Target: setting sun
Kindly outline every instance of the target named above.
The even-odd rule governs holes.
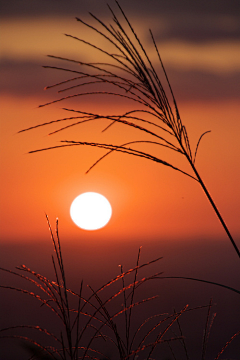
[[[92,192],[86,192],[76,197],[72,203],[70,209],[70,214],[73,221],[77,226],[85,230],[96,230],[101,228],[105,226],[109,221],[111,217],[112,213],[112,209],[110,204],[108,200],[102,195],[98,193]]]
[[[240,72],[240,42],[239,1],[197,1],[95,0],[77,1],[27,1],[1,0],[0,83],[0,200],[0,359],[9,360],[37,359],[86,360],[198,359],[207,360],[240,359],[239,295],[240,291],[240,166],[240,109],[239,94]]]

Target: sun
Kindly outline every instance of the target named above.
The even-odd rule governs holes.
[[[101,228],[105,226],[109,221],[111,217],[112,213],[112,209],[110,204],[108,200],[102,195],[98,193],[94,192],[87,192],[81,194],[75,198],[71,205],[70,210],[70,215],[74,223],[79,227],[85,230],[96,230]]]

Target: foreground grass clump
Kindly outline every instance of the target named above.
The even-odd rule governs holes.
[[[137,359],[158,359],[162,351],[162,346],[167,347],[173,359],[189,358],[186,340],[179,321],[184,321],[184,315],[189,312],[205,310],[206,321],[202,343],[202,359],[205,359],[210,332],[214,318],[211,314],[212,299],[208,305],[191,308],[187,305],[179,311],[175,311],[171,314],[161,312],[145,317],[146,306],[151,308],[151,302],[159,300],[157,295],[141,299],[137,298],[138,289],[150,281],[163,279],[162,272],[158,272],[148,277],[139,278],[139,272],[162,259],[158,258],[147,263],[140,264],[141,247],[139,250],[135,267],[124,272],[121,265],[119,275],[95,290],[88,286],[91,291],[90,297],[84,295],[83,281],[81,281],[78,294],[67,287],[67,283],[60,241],[58,234],[58,220],[56,224],[56,233],[54,237],[48,218],[47,219],[55,253],[52,260],[55,276],[55,281],[50,280],[23,265],[16,268],[21,272],[14,272],[10,270],[0,269],[23,279],[37,287],[36,292],[21,288],[6,286],[1,287],[22,293],[38,300],[46,309],[46,316],[48,311],[53,312],[56,321],[59,325],[56,334],[43,327],[22,325],[1,329],[0,338],[4,339],[10,337],[24,341],[24,347],[32,354],[31,359],[60,359],[64,360],[91,359],[113,359],[118,360]],[[26,329],[33,333],[38,332],[43,333],[51,342],[51,347],[39,342],[32,337],[28,337],[21,334]],[[222,353],[240,332],[232,337],[219,352],[215,359],[219,359]],[[10,330],[16,330],[18,335],[7,335]],[[179,344],[182,349],[180,356],[179,352]],[[109,353],[114,354],[109,357]]]
[[[61,323],[61,329],[58,334],[54,334],[44,328],[37,326],[16,326],[1,330],[4,334],[2,338],[9,337],[5,334],[8,330],[15,329],[22,330],[26,328],[41,332],[51,339],[53,346],[49,347],[39,343],[33,339],[18,334],[12,337],[24,340],[32,345],[25,347],[33,353],[33,359],[48,355],[49,359],[101,359],[105,355],[94,345],[97,339],[99,347],[105,350],[111,348],[115,349],[116,358],[123,359],[133,359],[138,354],[142,353],[151,355],[158,346],[165,342],[169,343],[173,341],[184,341],[181,335],[173,337],[169,330],[172,326],[185,311],[189,311],[188,305],[178,313],[168,314],[154,314],[133,330],[132,319],[133,312],[147,303],[155,300],[157,296],[135,301],[135,296],[138,288],[147,282],[158,278],[162,273],[157,273],[149,277],[138,280],[139,270],[160,260],[159,258],[144,264],[140,265],[140,248],[138,254],[136,267],[125,272],[121,266],[119,275],[105,284],[95,291],[89,286],[92,293],[87,299],[83,295],[83,281],[81,282],[79,293],[72,292],[67,286],[60,241],[58,234],[58,221],[56,225],[56,240],[48,221],[55,254],[52,258],[55,275],[55,281],[51,281],[45,277],[33,271],[24,265],[18,267],[19,273],[4,269],[1,269],[32,283],[41,290],[41,295],[21,288],[5,287],[28,295],[40,301],[42,305],[51,310]],[[110,295],[105,296],[103,301],[101,295],[105,289],[114,285],[116,283],[120,283],[120,287]],[[115,303],[111,315],[108,309],[110,305],[121,297],[120,303]],[[117,323],[121,316],[121,331]],[[144,328],[151,323],[150,328],[144,333]],[[128,279],[132,274],[134,278],[133,283]]]

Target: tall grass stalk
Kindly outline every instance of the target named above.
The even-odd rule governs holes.
[[[105,351],[111,349],[114,359],[127,360],[146,359],[150,360],[158,359],[163,345],[167,344],[174,359],[182,360],[177,344],[182,345],[184,357],[189,360],[189,355],[187,347],[187,342],[180,324],[180,318],[184,318],[184,313],[207,309],[207,313],[202,346],[202,360],[206,357],[209,334],[216,314],[211,315],[212,299],[208,305],[191,308],[187,305],[181,310],[170,313],[156,313],[146,317],[140,316],[141,321],[138,325],[133,318],[137,313],[143,314],[142,308],[157,300],[159,296],[153,296],[140,299],[135,299],[138,289],[150,281],[162,279],[162,272],[158,272],[152,275],[139,279],[139,272],[163,259],[159,258],[140,265],[141,247],[139,250],[135,267],[124,272],[120,264],[120,274],[95,290],[89,285],[91,292],[87,297],[83,295],[83,280],[80,284],[80,291],[76,293],[67,287],[67,281],[58,231],[58,219],[56,223],[55,237],[47,216],[48,224],[55,254],[51,257],[55,276],[55,282],[23,265],[17,268],[18,272],[0,268],[1,271],[7,272],[28,282],[36,287],[38,291],[34,291],[22,288],[0,285],[1,288],[19,292],[34,298],[40,302],[42,306],[53,312],[58,329],[56,334],[40,325],[17,325],[6,328],[0,330],[0,339],[12,338],[24,341],[24,346],[32,355],[29,359],[44,360],[42,359],[67,360],[88,359],[99,360],[103,359],[110,360]],[[51,346],[46,345],[33,337],[25,336],[20,333],[25,330],[35,331],[45,334],[51,341]],[[238,332],[231,337],[217,354],[216,360],[239,334]],[[20,331],[19,335],[8,335],[9,331]],[[114,286],[110,292],[103,292]]]
[[[200,137],[194,153],[192,152],[186,128],[183,124],[174,94],[153,35],[150,29],[151,37],[168,89],[166,90],[145,49],[131,24],[120,5],[115,1],[123,19],[120,21],[110,6],[108,6],[113,18],[113,25],[108,25],[94,15],[90,14],[98,26],[91,25],[79,18],[75,19],[105,39],[114,50],[112,52],[76,36],[65,34],[70,39],[89,46],[97,52],[106,55],[110,62],[84,62],[78,59],[72,59],[49,55],[53,59],[60,60],[67,64],[77,65],[76,71],[68,67],[48,66],[44,67],[75,75],[73,77],[53,85],[47,86],[46,89],[63,86],[57,93],[61,93],[78,88],[83,90],[80,92],[56,99],[39,106],[42,107],[69,99],[85,96],[105,96],[123,98],[133,103],[133,110],[117,114],[103,115],[99,113],[86,112],[68,108],[63,109],[76,115],[51,121],[19,131],[20,132],[55,123],[70,121],[72,122],[49,134],[53,134],[71,127],[91,121],[109,120],[110,124],[103,130],[105,131],[115,123],[120,123],[128,127],[132,127],[141,132],[151,136],[152,140],[133,141],[119,145],[79,141],[63,140],[61,145],[30,151],[30,153],[57,148],[73,146],[92,146],[108,150],[108,152],[92,165],[88,171],[94,167],[98,162],[114,151],[141,157],[169,167],[190,177],[198,182],[209,201],[237,254],[240,259],[240,252],[223,218],[198,171],[195,163],[197,153],[201,139],[208,131],[204,132]],[[150,143],[154,145],[167,148],[171,151],[183,155],[190,167],[190,172],[186,172],[174,164],[147,152],[138,150],[133,147],[141,143]],[[93,90],[84,91],[83,89],[103,85],[102,91]],[[166,95],[169,89],[170,96]]]
[[[141,247],[138,251],[136,266],[126,272],[120,264],[120,274],[96,290],[89,285],[90,295],[84,296],[83,282],[80,282],[79,292],[75,292],[68,288],[57,222],[54,234],[47,216],[48,224],[54,249],[52,261],[56,281],[50,280],[25,266],[17,267],[18,272],[4,269],[0,269],[24,280],[38,288],[42,294],[26,289],[0,285],[1,288],[9,289],[29,296],[39,301],[41,305],[52,312],[61,325],[57,334],[37,325],[17,325],[0,330],[0,338],[4,339],[10,337],[23,340],[30,344],[27,348],[33,353],[31,359],[75,360],[80,359],[110,359],[101,349],[103,343],[105,349],[112,346],[115,352],[114,359],[127,360],[135,360],[139,357],[150,360],[162,345],[167,344],[174,359],[183,360],[177,355],[174,344],[181,344],[186,360],[190,358],[180,321],[187,312],[206,308],[207,312],[202,345],[202,360],[206,358],[209,335],[215,316],[211,315],[212,299],[208,305],[191,309],[187,305],[179,311],[174,310],[173,314],[159,313],[146,317],[137,327],[133,319],[133,314],[142,307],[157,300],[157,296],[136,299],[138,288],[149,282],[167,278],[177,278],[205,282],[239,293],[239,290],[215,282],[185,277],[164,277],[161,272],[139,279],[139,274],[142,269],[162,259],[158,258],[140,266]],[[59,93],[88,86],[108,85],[107,91],[85,91],[57,99],[40,106],[45,106],[79,96],[103,95],[126,99],[133,102],[136,107],[120,114],[101,115],[101,114],[66,108],[64,110],[75,115],[40,124],[20,131],[21,132],[48,125],[70,121],[72,122],[49,134],[53,134],[90,121],[109,120],[110,124],[103,131],[116,123],[120,123],[152,137],[152,140],[134,140],[120,145],[68,140],[64,140],[61,145],[48,148],[30,151],[31,153],[57,148],[82,145],[102,148],[109,150],[89,168],[88,172],[108,155],[115,151],[144,158],[169,167],[197,181],[205,193],[239,257],[240,253],[220,213],[196,168],[195,161],[201,139],[208,131],[200,136],[194,154],[191,149],[186,127],[183,125],[175,98],[152,33],[150,33],[162,71],[171,95],[169,99],[162,82],[135,31],[118,2],[115,1],[123,17],[123,22],[119,21],[113,10],[109,7],[113,17],[114,25],[107,25],[91,13],[99,28],[91,25],[76,17],[76,19],[109,42],[115,51],[110,52],[87,41],[65,33],[69,38],[85,44],[108,57],[110,62],[88,62],[48,55],[54,59],[80,66],[81,70],[73,70],[67,67],[45,66],[47,68],[59,70],[75,76],[46,88],[65,86]],[[166,148],[184,157],[190,166],[190,172],[186,172],[176,165],[149,153],[135,149],[138,144],[150,144]],[[44,334],[53,342],[50,347],[24,335],[5,335],[12,330],[26,330],[34,330]],[[225,350],[240,333],[236,332],[225,344],[215,358],[217,360]],[[111,296],[107,292],[108,288],[117,285],[119,289],[111,291]],[[114,302],[121,300],[121,306]],[[99,340],[101,344],[98,348]]]
[[[136,294],[139,288],[150,281],[158,279],[162,272],[156,273],[147,277],[139,278],[139,272],[155,263],[159,262],[161,257],[140,265],[140,259],[141,247],[138,253],[136,266],[124,272],[120,265],[120,274],[94,291],[90,285],[91,295],[86,297],[83,294],[83,281],[81,281],[79,294],[68,288],[58,230],[58,220],[56,224],[56,230],[54,235],[50,224],[47,218],[55,255],[51,257],[55,276],[55,282],[23,265],[17,268],[18,272],[0,268],[1,271],[7,272],[28,282],[37,287],[41,295],[34,291],[26,289],[0,285],[0,287],[22,293],[36,299],[45,307],[53,312],[57,323],[61,324],[58,328],[58,334],[38,325],[17,325],[6,328],[0,330],[0,339],[12,338],[21,340],[28,344],[23,346],[32,353],[31,359],[75,360],[80,359],[110,359],[101,349],[107,350],[112,347],[114,352],[114,359],[127,360],[133,360],[142,354],[145,359],[153,359],[156,349],[161,350],[161,346],[168,343],[173,354],[175,351],[174,342],[185,343],[183,334],[181,330],[173,329],[174,325],[178,324],[177,328],[180,329],[179,320],[185,313],[208,308],[208,319],[211,306],[199,306],[191,309],[187,304],[181,311],[175,311],[171,314],[165,313],[156,313],[151,316],[145,317],[138,326],[133,318],[137,311],[142,313],[142,307],[157,300],[158,296],[154,296],[136,300]],[[51,341],[52,346],[47,346],[31,337],[23,335],[7,335],[11,330],[18,331],[30,330],[45,334]],[[116,284],[119,284],[118,288],[107,293],[103,296],[104,291]],[[133,283],[129,277],[133,276]],[[97,340],[102,342],[96,345]]]

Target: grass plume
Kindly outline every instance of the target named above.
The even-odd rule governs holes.
[[[96,25],[89,24],[77,17],[76,20],[106,40],[113,49],[113,52],[105,48],[100,47],[84,39],[69,34],[65,34],[69,39],[88,46],[92,49],[108,58],[107,62],[84,62],[79,59],[73,59],[50,55],[50,58],[66,63],[66,67],[48,66],[43,66],[53,70],[74,74],[74,77],[46,87],[46,89],[57,88],[62,85],[67,86],[57,92],[61,93],[76,89],[82,90],[79,92],[61,97],[41,105],[42,107],[74,98],[97,96],[123,98],[133,103],[133,109],[119,114],[103,115],[99,113],[85,112],[84,111],[66,108],[63,109],[76,115],[43,123],[20,131],[21,132],[56,123],[70,121],[71,123],[63,126],[59,129],[49,133],[52,134],[63,131],[70,127],[78,126],[89,121],[109,120],[109,125],[102,130],[105,131],[114,124],[120,123],[128,127],[132,127],[137,131],[151,136],[152,140],[146,142],[163,147],[167,147],[170,151],[177,152],[184,157],[189,166],[189,171],[187,172],[162,158],[136,149],[137,144],[145,142],[146,140],[125,142],[121,145],[115,144],[106,144],[99,142],[93,142],[66,140],[62,140],[62,144],[50,147],[30,151],[30,153],[72,146],[93,146],[108,150],[106,154],[99,159],[90,167],[89,171],[107,156],[115,151],[140,157],[153,161],[189,176],[199,183],[226,233],[238,256],[240,259],[240,252],[221,214],[207,188],[196,166],[196,158],[201,140],[209,131],[204,132],[199,138],[194,153],[192,150],[187,130],[182,121],[175,97],[152,32],[150,34],[155,51],[162,70],[161,76],[157,72],[143,45],[119,3],[115,1],[121,16],[121,21],[109,5],[108,7],[113,18],[113,24],[108,25],[96,16],[90,13]],[[84,90],[89,87],[102,85],[102,90]],[[68,64],[75,66],[80,70],[69,69]],[[162,74],[165,80],[166,88],[161,79]],[[105,90],[106,85],[110,90]],[[149,128],[154,127],[154,131]]]
[[[7,272],[32,284],[40,291],[41,295],[27,289],[0,285],[0,287],[27,295],[38,300],[44,306],[52,311],[61,324],[56,335],[47,329],[37,325],[18,325],[0,329],[0,339],[12,338],[24,341],[24,347],[33,354],[31,359],[42,359],[46,358],[55,360],[100,359],[104,356],[109,359],[95,344],[98,338],[104,343],[104,349],[108,349],[111,343],[115,352],[115,359],[124,360],[132,360],[142,353],[148,359],[152,359],[156,349],[161,349],[161,344],[183,341],[183,334],[172,335],[170,331],[179,318],[183,316],[185,312],[200,310],[208,306],[200,306],[196,308],[191,308],[187,305],[181,310],[172,314],[164,313],[159,313],[145,318],[140,325],[136,325],[132,318],[135,313],[148,304],[157,300],[158,296],[153,296],[135,300],[139,288],[148,282],[158,279],[162,272],[156,273],[147,277],[139,278],[139,271],[159,261],[163,258],[157,258],[146,263],[140,264],[141,247],[138,253],[136,266],[124,272],[120,265],[120,274],[95,290],[89,284],[88,288],[92,291],[86,298],[83,294],[83,284],[81,280],[79,294],[73,291],[67,287],[67,281],[58,231],[58,219],[56,223],[56,229],[54,234],[47,216],[47,220],[54,251],[52,261],[55,277],[55,281],[50,280],[24,265],[17,267],[18,272],[0,268],[1,271]],[[51,340],[52,346],[47,346],[37,341],[32,337],[28,337],[21,334],[24,329],[43,333]],[[103,296],[104,290],[118,284],[118,288]],[[20,335],[7,335],[10,330],[20,331]],[[118,304],[121,297],[124,306]],[[129,279],[133,275],[133,282]]]

